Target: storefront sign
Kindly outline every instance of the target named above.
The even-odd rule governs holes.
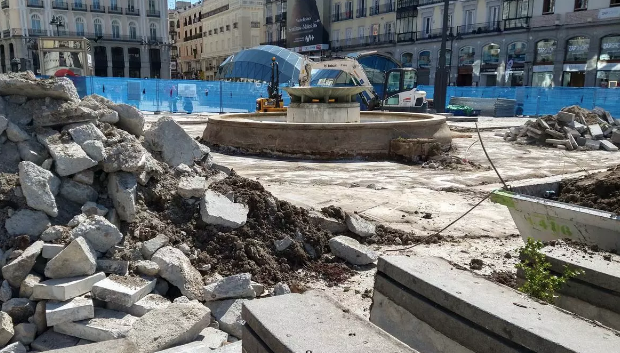
[[[554,70],[554,65],[535,65],[537,66],[533,66],[533,72],[553,72]]]
[[[608,63],[599,61],[597,64],[597,69],[601,71],[620,71],[620,63]]]
[[[587,64],[564,64],[563,70],[566,72],[571,72],[586,71],[586,68]]]
[[[419,53],[418,64],[418,68],[423,69],[429,69],[431,65],[431,52],[429,51],[423,51]]]
[[[317,48],[318,45],[328,45],[324,43],[329,43],[329,37],[324,22],[328,24],[329,13],[329,6],[327,2],[312,0],[291,0],[288,2],[287,21],[288,25],[287,48],[300,48],[301,52],[317,50],[325,50],[322,48]]]
[[[620,7],[615,7],[613,8],[608,8],[599,10],[598,18],[601,19],[608,19],[619,18],[620,16]]]
[[[522,63],[526,61],[527,43],[523,42],[517,42],[511,43],[508,47],[507,52],[507,56],[508,60],[512,60],[515,63]]]
[[[469,46],[468,47],[464,47],[459,50],[459,66],[469,65],[473,65],[475,61],[474,59],[475,55],[475,51],[473,47]]]
[[[483,50],[482,55],[482,60],[484,64],[498,64],[499,62],[499,58],[500,50],[499,45],[495,44],[490,44],[482,48],[484,49]]]

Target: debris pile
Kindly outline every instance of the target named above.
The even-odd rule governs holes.
[[[589,175],[576,179],[563,180],[560,185],[558,201],[600,210],[620,215],[620,167],[618,166],[607,171]]]
[[[266,295],[286,294],[292,290],[283,281],[295,284],[304,268],[315,269],[321,275],[348,273],[343,261],[328,255],[330,251],[354,264],[372,263],[377,255],[358,242],[381,243],[390,239],[406,244],[415,240],[406,234],[390,234],[384,227],[377,227],[357,215],[310,212],[274,198],[259,183],[240,177],[226,167],[213,163],[209,149],[188,136],[172,118],[163,117],[145,131],[145,117],[132,106],[114,103],[95,94],[80,100],[71,81],[64,78],[39,80],[29,73],[0,75],[0,264],[3,280],[0,285],[0,349],[6,345],[16,352],[31,350],[43,351],[91,343],[95,345],[80,347],[81,351],[153,352],[183,345],[214,349],[241,338],[241,306],[244,301]],[[342,236],[330,241],[334,234],[346,234],[354,238]],[[276,286],[272,294],[265,286]]]
[[[500,135],[507,141],[514,141],[519,144],[530,145],[551,145],[563,150],[573,151],[594,150],[618,151],[620,144],[620,119],[614,119],[609,112],[599,108],[588,110],[575,105],[563,109],[555,115],[549,115],[526,122],[523,126],[512,128]]]

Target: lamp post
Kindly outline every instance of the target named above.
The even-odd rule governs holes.
[[[437,113],[444,113],[445,111],[447,88],[447,81],[446,77],[447,73],[446,68],[446,49],[448,37],[449,0],[444,1],[443,17],[442,36],[440,53],[439,64],[435,76],[434,105],[434,107]]]
[[[59,16],[53,16],[51,22],[50,20],[50,25],[56,26],[57,32],[57,36],[60,36],[59,31],[59,27],[64,27],[65,25],[63,19]]]

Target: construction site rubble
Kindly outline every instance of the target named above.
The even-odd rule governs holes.
[[[518,144],[527,145],[533,145],[554,146],[559,149],[571,151],[597,150],[618,151],[620,144],[620,119],[612,117],[610,113],[600,108],[590,110],[577,106],[564,107],[557,115],[547,115],[534,120],[527,121],[523,126],[511,128],[507,131],[499,135],[507,141],[512,141]]]
[[[348,265],[372,264],[378,256],[363,243],[412,243],[410,235],[393,233],[382,239],[389,231],[353,214],[334,208],[312,213],[272,197],[258,182],[239,177],[234,171],[212,162],[209,148],[192,139],[172,118],[163,117],[149,128],[141,112],[132,106],[114,103],[95,94],[80,100],[71,81],[65,78],[40,80],[29,72],[0,76],[0,264],[3,279],[0,286],[0,349],[15,352],[52,350],[118,352],[155,352],[185,345],[214,349],[230,345],[242,338],[241,306],[245,301],[290,293],[309,270],[329,281],[330,274],[341,280],[349,275]]]

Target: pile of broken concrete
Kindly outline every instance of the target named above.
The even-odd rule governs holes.
[[[507,132],[499,134],[507,141],[514,141],[518,144],[531,145],[541,145],[554,146],[559,149],[571,151],[598,150],[617,151],[620,144],[620,119],[614,119],[610,113],[600,108],[590,110],[577,106],[570,106],[563,109],[555,115],[549,115],[527,122],[523,126],[511,128]]]
[[[65,78],[40,80],[28,73],[0,75],[0,119],[0,247],[0,263],[3,281],[0,286],[0,348],[0,352],[48,351],[58,349],[66,353],[82,351],[135,352],[179,351],[181,345],[188,349],[240,349],[242,321],[240,315],[243,302],[260,296],[290,293],[286,283],[278,283],[272,291],[253,281],[251,273],[239,273],[224,277],[194,266],[198,251],[161,234],[136,241],[135,223],[153,216],[145,204],[149,198],[140,194],[139,188],[158,188],[152,180],[171,179],[176,188],[172,192],[187,204],[199,209],[200,221],[221,233],[244,229],[250,212],[248,205],[235,201],[234,195],[221,194],[210,187],[229,178],[231,171],[212,162],[209,149],[195,141],[170,117],[162,117],[146,131],[144,115],[132,106],[114,103],[95,94],[80,100],[71,81]],[[377,255],[352,237],[332,235],[349,231],[360,239],[377,236],[375,226],[355,214],[338,220],[316,213],[311,217],[313,226],[328,233],[331,253],[357,266],[376,262]],[[273,253],[282,252],[297,242],[304,248],[303,237],[283,236],[268,246]]]

